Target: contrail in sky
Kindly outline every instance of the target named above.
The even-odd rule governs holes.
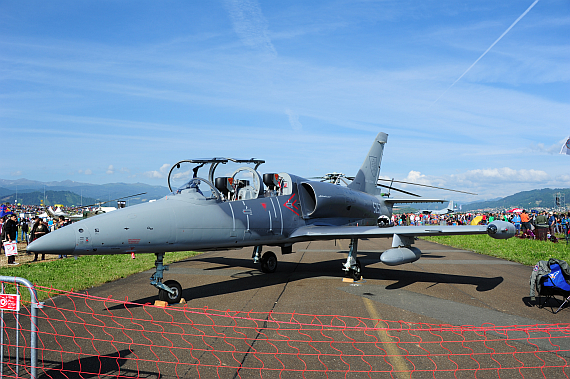
[[[432,103],[430,107],[434,105],[440,98],[444,96],[446,92],[450,89],[464,76],[469,72],[471,68],[472,68],[504,37],[523,17],[537,4],[539,0],[535,0],[528,8],[524,13],[520,15],[498,39],[494,41],[491,45],[472,65],[457,79]]]

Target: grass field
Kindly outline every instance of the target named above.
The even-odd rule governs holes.
[[[561,238],[557,244],[556,242],[521,239],[515,237],[505,240],[499,240],[491,238],[486,235],[456,235],[453,236],[422,237],[422,239],[476,252],[482,254],[488,255],[531,266],[533,266],[540,260],[547,260],[551,257],[567,261],[570,261],[570,245],[566,245],[565,240]]]
[[[129,254],[121,255],[92,255],[80,256],[76,261],[74,257],[63,259],[33,263],[27,263],[16,266],[4,267],[0,268],[0,276],[12,276],[24,278],[37,285],[67,291],[79,291],[108,282],[127,277],[127,276],[154,268],[154,263],[156,258],[154,254],[138,254],[134,260]],[[164,262],[167,264],[200,254],[195,252],[177,252],[165,254]],[[38,295],[40,302],[48,296],[41,291]],[[22,291],[23,300],[30,300],[27,291]],[[12,292],[11,288],[7,287],[6,292]]]

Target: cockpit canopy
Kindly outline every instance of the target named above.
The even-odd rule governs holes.
[[[212,159],[184,160],[179,162],[172,167],[169,173],[168,180],[169,189],[174,195],[185,194],[191,194],[203,196],[207,199],[217,199],[221,201],[234,201],[292,194],[292,177],[286,173],[267,173],[262,176],[257,172],[257,167],[265,161],[255,159],[241,160],[226,158],[214,158]],[[242,166],[236,169],[231,175],[215,177],[215,170],[220,165],[229,162],[243,164],[254,164],[256,167]],[[198,170],[209,163],[208,180],[198,176]],[[176,186],[174,185],[183,181],[184,184]],[[195,167],[188,169],[188,164]]]

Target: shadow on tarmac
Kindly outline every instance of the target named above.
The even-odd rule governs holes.
[[[131,370],[125,370],[120,368],[128,361],[127,357],[132,353],[128,348],[106,356],[94,356],[75,360],[67,362],[52,362],[44,360],[43,363],[47,365],[53,364],[53,368],[42,373],[38,378],[65,379],[78,379],[91,378],[103,376],[113,376],[120,377],[125,375],[130,376],[133,374],[141,375],[145,377],[151,377],[156,376],[156,373],[134,372]]]
[[[216,267],[202,269],[205,272],[214,270],[235,269],[244,268],[244,272],[228,275],[231,279],[184,289],[184,286],[192,283],[181,283],[183,287],[182,297],[186,299],[195,299],[235,293],[299,280],[329,276],[342,278],[341,264],[345,262],[344,258],[325,261],[308,263],[288,262],[279,262],[277,270],[274,274],[263,274],[258,270],[258,266],[249,259],[220,257],[198,257],[192,260],[216,265]],[[503,277],[487,278],[489,277],[443,274],[388,268],[365,267],[369,264],[375,264],[379,260],[366,257],[370,255],[377,257],[378,253],[359,253],[359,258],[363,267],[363,276],[367,279],[374,279],[392,282],[386,285],[386,290],[397,290],[419,282],[434,284],[466,284],[476,286],[476,290],[480,292],[491,291],[504,281]],[[109,309],[137,307],[141,305],[152,304],[159,297],[156,295],[129,301],[133,304],[118,305]]]

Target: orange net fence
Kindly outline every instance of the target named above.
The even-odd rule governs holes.
[[[69,292],[55,291],[45,288],[36,288],[53,296],[38,311],[37,375],[44,378],[137,377],[210,378],[498,378],[568,378],[570,373],[570,324],[494,326],[458,326],[383,320],[337,315],[317,315],[290,313],[225,311],[179,305],[164,308]],[[30,376],[29,313],[24,306],[19,314],[4,311],[3,351],[4,377]],[[20,352],[15,352],[15,334],[19,337]]]

